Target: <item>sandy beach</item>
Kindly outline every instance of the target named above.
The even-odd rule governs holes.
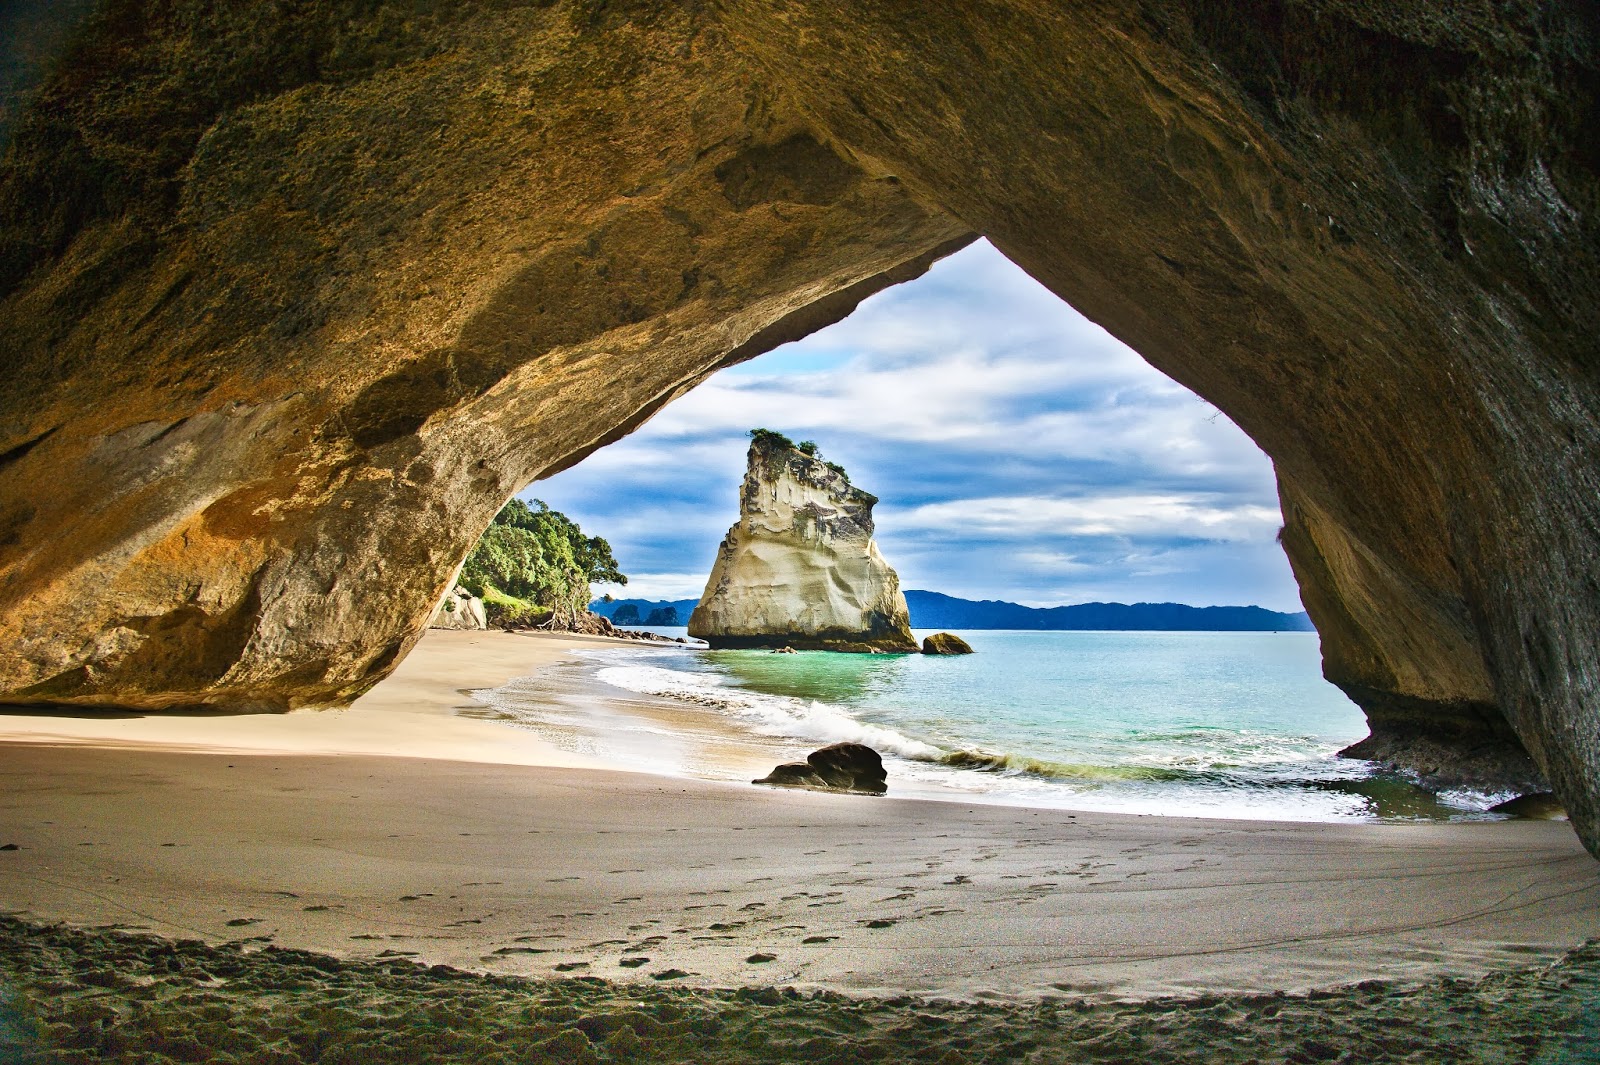
[[[978,1003],[1098,1002],[1330,989],[1376,980],[1417,982],[1548,963],[1600,933],[1600,868],[1561,821],[1336,825],[1135,816],[789,791],[618,771],[551,748],[526,731],[472,716],[469,691],[549,666],[590,638],[431,632],[395,674],[347,710],[257,717],[9,714],[0,719],[0,846],[0,908],[28,922],[106,927],[258,950],[267,945],[380,962],[396,959],[523,977],[596,976],[623,986],[768,987]]]

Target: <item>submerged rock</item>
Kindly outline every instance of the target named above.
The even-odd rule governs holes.
[[[777,433],[758,433],[750,446],[739,519],[724,538],[705,591],[688,622],[689,634],[706,640],[713,647],[785,647],[853,652],[916,652],[917,645],[910,632],[908,608],[896,574],[879,553],[873,538],[872,508],[877,498],[853,486],[842,469],[798,448]]]
[[[459,585],[455,585],[446,595],[436,609],[429,623],[431,629],[486,630],[488,626],[484,602]]]
[[[939,632],[931,635],[924,639],[922,646],[922,653],[928,655],[962,655],[974,653],[972,647],[959,637],[947,632]]]
[[[836,743],[812,752],[805,762],[787,763],[777,766],[767,777],[751,781],[757,784],[792,787],[803,787],[871,794],[884,794],[887,790],[885,770],[878,752],[864,745],[853,743]]]

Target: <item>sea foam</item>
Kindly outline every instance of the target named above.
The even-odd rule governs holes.
[[[765,736],[835,743],[848,742],[864,744],[878,751],[917,761],[939,762],[947,752],[938,747],[884,727],[860,721],[842,709],[822,702],[727,687],[719,676],[684,672],[645,665],[604,666],[594,674],[598,680],[627,691],[686,702],[742,719],[753,731]]]

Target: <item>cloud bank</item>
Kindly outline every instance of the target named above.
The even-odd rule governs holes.
[[[818,442],[826,456],[848,468],[855,483],[883,499],[877,511],[879,545],[907,587],[1039,605],[1108,600],[1301,608],[1288,567],[1275,539],[1281,520],[1269,460],[1228,419],[1045,290],[983,241],[939,263],[923,278],[875,295],[842,323],[715,376],[626,438],[521,494],[544,499],[611,543],[630,581],[627,594],[657,599],[698,596],[722,535],[735,518],[748,429],[760,425]]]

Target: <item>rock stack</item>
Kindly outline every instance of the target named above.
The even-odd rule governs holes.
[[[688,623],[689,635],[706,640],[713,648],[786,646],[806,650],[913,653],[919,648],[910,631],[908,609],[895,572],[881,556],[874,541],[872,511],[877,498],[851,484],[844,470],[793,444],[779,434],[758,432],[749,449],[747,471],[741,491],[740,518],[724,538],[705,590]]]

